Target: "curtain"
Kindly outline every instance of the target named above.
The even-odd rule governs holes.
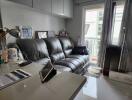
[[[105,1],[104,16],[102,30],[101,43],[99,53],[99,58],[98,62],[99,66],[103,68],[104,66],[105,55],[107,46],[111,43],[111,35],[112,25],[113,19],[114,5],[113,0],[105,0]]]
[[[118,70],[120,72],[124,72],[128,71],[127,67],[128,55],[129,53],[127,40],[129,40],[127,38],[128,34],[128,30],[129,26],[128,28],[129,24],[128,26],[129,22],[130,18],[129,20],[130,12],[130,5],[131,7],[130,3],[131,1],[130,0],[126,0],[124,10],[122,22],[121,31],[120,44],[122,48],[121,49],[121,54],[119,63]]]

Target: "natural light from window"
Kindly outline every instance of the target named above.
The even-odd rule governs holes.
[[[86,11],[85,20],[85,44],[89,50],[90,58],[90,62],[94,63],[96,64],[98,60],[98,55],[100,43],[101,34],[102,32],[103,16],[103,10],[105,9],[101,8],[96,8],[98,9],[89,9],[91,10],[87,9]]]
[[[112,44],[114,45],[118,45],[119,44],[120,34],[121,28],[122,16],[123,18],[124,5],[118,5],[116,6],[115,7],[115,11],[113,20],[113,24],[112,35]]]

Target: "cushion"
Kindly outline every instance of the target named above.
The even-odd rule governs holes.
[[[35,40],[31,39],[19,39],[21,40],[17,40],[17,44],[19,47],[23,55],[26,60],[30,60],[35,61],[39,59],[39,54],[37,50]]]
[[[40,59],[35,62],[41,64],[43,65],[45,65],[51,60],[48,58],[42,58],[44,59]]]
[[[65,54],[65,56],[67,56],[71,54],[72,52],[73,47],[74,48],[73,44],[69,38],[67,37],[60,37],[59,39],[61,43],[63,50]]]
[[[17,40],[17,44],[19,47],[21,51],[24,56],[25,59],[28,60],[36,61],[41,59],[44,58],[49,58],[49,56],[48,52],[47,47],[43,39],[37,39],[39,40],[33,39],[19,39],[21,40]]]
[[[77,58],[85,64],[89,61],[89,56],[87,55],[69,55],[68,58]]]
[[[61,60],[60,60],[56,62],[55,61],[55,65],[60,65],[68,67],[72,69],[72,71],[73,71],[82,66],[83,66],[83,64],[79,59],[75,58],[66,58]]]
[[[70,68],[65,66],[59,65],[54,65],[54,68],[58,70],[57,71],[63,72],[64,71],[71,72],[73,70]]]
[[[37,51],[39,52],[39,58],[48,58],[49,56],[46,44],[43,39],[39,39],[35,40],[36,42]]]
[[[52,37],[53,38],[48,38],[44,39],[47,45],[50,57],[51,57],[52,62],[55,62],[61,59],[64,59],[65,57],[64,53],[63,52],[61,44],[58,38]]]

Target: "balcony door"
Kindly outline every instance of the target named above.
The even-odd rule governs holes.
[[[89,50],[90,58],[90,62],[96,64],[98,63],[98,55],[100,47],[100,43],[102,32],[103,17],[105,17],[104,14],[104,4],[97,4],[99,5],[88,6],[90,7],[85,7],[84,13],[85,17],[84,24],[84,26],[83,30],[84,28],[83,34],[84,32],[84,42],[87,47]],[[124,4],[126,3],[122,2],[116,2],[116,5],[114,5],[114,8],[113,21],[111,35],[110,34],[111,38],[111,43],[109,44],[114,45],[119,45],[120,38],[120,34],[122,18],[124,9]]]
[[[92,8],[92,6],[88,8],[86,6],[85,11],[85,19],[84,23],[85,21],[84,26],[84,42],[87,47],[89,50],[90,58],[90,62],[96,64],[97,64],[98,59],[98,55],[100,44],[101,35],[102,31],[103,17],[104,10],[104,6],[102,3],[101,5],[100,5],[95,6],[94,4]]]

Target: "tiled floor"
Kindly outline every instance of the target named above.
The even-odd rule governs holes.
[[[74,100],[132,100],[132,85],[130,85],[122,83],[115,81],[113,81],[109,79],[108,78],[101,75],[99,78],[92,77],[88,76],[85,77],[87,77],[87,81],[83,87]]]

